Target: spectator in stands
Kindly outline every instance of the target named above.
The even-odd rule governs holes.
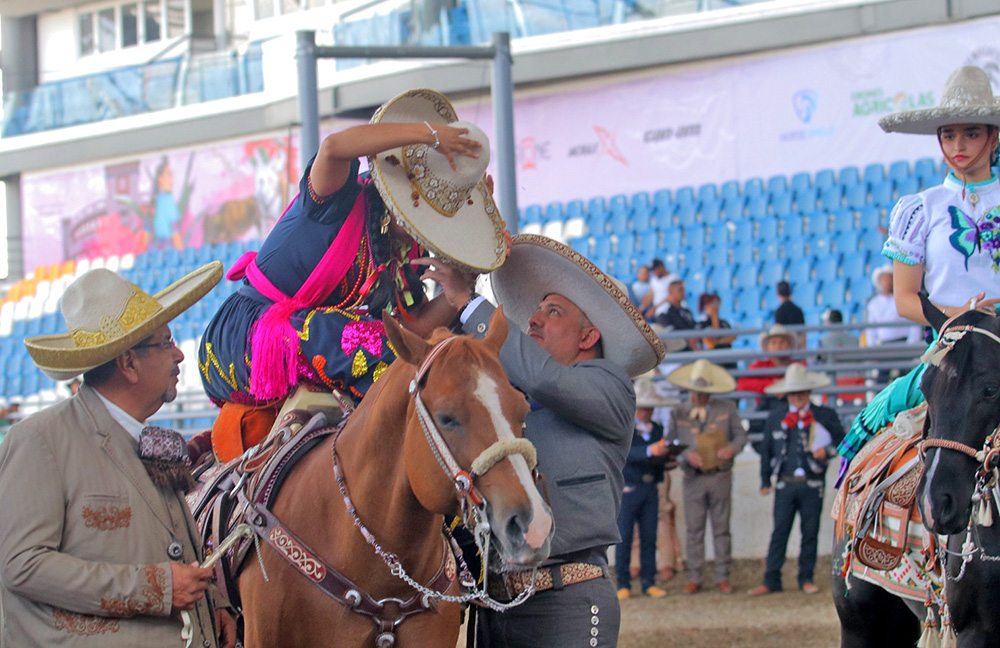
[[[20,402],[14,401],[0,409],[0,430],[4,431],[20,419]]]
[[[429,90],[411,90],[385,103],[369,123],[328,135],[301,177],[299,194],[263,243],[259,253],[246,253],[228,274],[243,285],[224,302],[207,327],[198,350],[203,384],[211,400],[224,406],[222,415],[235,422],[246,421],[246,411],[264,413],[251,430],[215,427],[213,435],[225,433],[236,456],[266,435],[276,414],[274,403],[288,396],[300,381],[360,399],[396,355],[385,341],[381,317],[384,310],[406,320],[407,328],[423,336],[453,321],[457,313],[442,294],[426,300],[421,278],[425,243],[445,259],[456,257],[466,266],[488,269],[501,265],[507,248],[485,172],[487,136],[473,124],[457,122],[448,98]],[[368,156],[373,166],[371,183],[359,178],[359,157]],[[454,195],[424,191],[430,183],[454,186]],[[435,241],[413,239],[409,232],[434,231]],[[437,228],[441,213],[455,214],[448,228]],[[470,295],[477,274],[463,273]]]
[[[938,107],[891,114],[878,120],[884,131],[936,136],[949,172],[943,183],[913,195],[902,196],[891,213],[888,236],[882,254],[893,260],[893,293],[898,314],[918,324],[926,325],[918,293],[925,287],[930,301],[950,317],[975,307],[992,312],[1000,302],[1000,250],[996,234],[1000,225],[996,208],[1000,201],[1000,183],[991,168],[998,163],[1000,105],[993,93],[988,74],[976,66],[963,66],[954,71],[945,84]],[[919,386],[925,365],[921,364],[907,375],[894,381],[856,418],[840,452],[848,460],[876,433],[892,421],[896,414],[924,402]]]
[[[770,413],[766,423],[766,436],[760,463],[762,495],[770,495],[772,488],[772,478],[776,477],[772,535],[770,540],[763,583],[749,592],[753,597],[782,591],[781,570],[785,560],[788,539],[797,511],[800,516],[802,536],[799,559],[798,586],[806,594],[815,594],[820,590],[813,581],[827,467],[845,433],[835,410],[811,403],[812,390],[829,385],[829,378],[823,374],[807,372],[803,366],[794,363],[787,368],[784,378],[767,388],[769,394],[786,396],[787,402]]]
[[[889,265],[884,265],[875,269],[872,276],[872,282],[878,292],[869,299],[865,309],[865,318],[867,323],[874,324],[903,323],[909,321],[898,314],[893,293],[893,267]],[[917,344],[923,342],[923,329],[917,325],[906,327],[878,328],[870,328],[865,331],[866,346],[877,346],[885,344],[902,343]]]
[[[729,322],[720,317],[721,298],[715,293],[704,293],[699,297],[698,306],[699,312],[703,314],[703,319],[697,323],[697,329],[718,331],[732,328]],[[703,349],[731,349],[736,336],[727,336],[723,337],[702,337]],[[733,361],[718,363],[726,369],[734,369],[738,366]]]
[[[776,324],[787,325],[802,325],[806,323],[802,309],[792,301],[792,291],[789,283],[785,281],[780,281],[777,285],[776,289],[780,304],[776,310],[774,315]]]
[[[860,346],[858,337],[845,330],[840,329],[827,332],[819,339],[819,349],[834,349],[857,348]],[[822,316],[824,325],[843,323],[843,315],[840,310],[834,309],[828,309]],[[836,356],[825,356],[821,353],[820,358],[824,361],[836,361]]]
[[[755,412],[769,412],[781,404],[782,400],[779,396],[775,396],[765,393],[765,389],[781,378],[780,372],[774,371],[767,374],[741,377],[737,382],[737,390],[753,392],[761,395],[755,406]],[[759,341],[761,350],[767,353],[778,353],[791,351],[794,347],[797,337],[780,324],[776,324],[760,335]],[[793,360],[789,355],[779,355],[753,361],[747,368],[748,370],[783,369],[795,362],[803,364],[801,360]],[[764,437],[765,418],[754,418],[749,421],[748,437],[755,451],[761,452],[760,447]]]
[[[648,304],[644,304],[645,307],[644,314],[648,320],[655,321],[658,315],[665,312],[668,308],[667,301],[670,278],[673,275],[669,275],[663,261],[659,257],[652,260],[650,267],[651,275],[649,280],[650,286],[650,293]]]
[[[0,564],[4,565],[0,597],[4,643],[7,648],[45,646],[164,647],[188,644],[208,648],[217,645],[217,631],[228,647],[236,644],[236,623],[228,613],[214,609],[206,593],[215,574],[196,565],[203,555],[200,537],[183,495],[193,484],[183,438],[176,432],[146,425],[147,419],[176,397],[179,366],[184,357],[171,336],[169,322],[204,296],[222,278],[222,264],[218,260],[191,273],[156,295],[150,295],[103,267],[83,274],[68,286],[60,302],[68,332],[25,339],[32,361],[49,377],[61,381],[83,372],[84,384],[76,395],[14,424],[0,448],[0,503],[5,521],[0,527]]]
[[[701,588],[705,555],[704,545],[706,521],[711,519],[715,566],[715,583],[721,593],[730,594],[731,538],[729,526],[731,510],[733,459],[743,448],[748,439],[734,401],[712,398],[716,395],[732,392],[737,384],[724,368],[703,359],[674,370],[668,377],[669,382],[689,393],[688,402],[676,407],[671,415],[667,437],[668,441],[685,445],[687,449],[678,456],[683,472],[683,495],[686,532],[686,582],[683,590],[684,594],[696,594]]]
[[[635,428],[623,473],[624,487],[617,523],[621,540],[615,547],[615,565],[619,600],[630,597],[630,568],[634,529],[638,523],[641,590],[647,597],[660,598],[666,595],[665,591],[655,585],[659,496],[658,485],[664,480],[665,466],[670,458],[670,450],[664,438],[663,426],[652,420],[653,408],[674,405],[677,401],[658,394],[650,377],[640,377],[634,383],[636,398]]]
[[[664,327],[669,331],[677,331],[692,330],[696,328],[696,323],[690,310],[683,305],[686,294],[684,282],[678,275],[670,275],[667,279],[668,289],[666,304],[668,308],[657,316],[657,323]],[[692,350],[698,348],[699,342],[697,337],[685,338],[686,346],[682,350]]]
[[[650,279],[650,268],[644,265],[638,267],[636,279],[630,286],[631,292],[630,298],[637,307],[644,312],[647,307],[651,304],[652,297]]]

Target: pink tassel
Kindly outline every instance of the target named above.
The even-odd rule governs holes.
[[[251,392],[255,398],[266,401],[286,396],[288,392],[298,381],[297,357],[299,350],[299,340],[297,332],[289,320],[295,311],[305,307],[297,300],[288,300],[276,303],[269,307],[253,326],[251,333]]]

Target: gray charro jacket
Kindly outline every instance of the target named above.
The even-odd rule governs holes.
[[[623,487],[622,471],[631,443],[635,410],[635,398],[631,380],[621,367],[606,359],[587,360],[568,365],[559,363],[508,319],[509,332],[500,354],[500,360],[512,384],[527,394],[533,408],[526,418],[525,436],[536,446],[540,471],[544,475],[555,523],[551,554],[553,559],[591,549],[603,549],[620,541],[616,523]],[[463,325],[465,331],[479,337],[485,335],[494,307],[484,300]]]

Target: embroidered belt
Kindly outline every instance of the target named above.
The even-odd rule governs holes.
[[[783,474],[778,476],[778,481],[794,483],[803,483],[809,479],[805,476]]]
[[[536,573],[532,570],[519,571],[501,575],[491,574],[491,579],[489,583],[489,592],[492,597],[502,599],[508,598],[513,599],[527,589],[531,582],[533,573],[535,573],[535,591],[538,592],[567,586],[600,578],[606,574],[603,566],[579,562],[574,562],[538,569]],[[559,584],[555,584],[558,578]]]

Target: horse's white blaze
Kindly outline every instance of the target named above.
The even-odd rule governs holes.
[[[924,482],[924,513],[928,518],[925,522],[931,527],[934,523],[934,517],[932,509],[932,497],[931,499],[932,484],[938,465],[941,452],[935,452],[929,468],[925,469]]]
[[[533,549],[540,549],[550,533],[552,526],[552,520],[532,478],[531,472],[524,457],[518,454],[506,457],[512,462],[515,472],[529,497],[532,508],[532,516],[525,538],[526,543]],[[516,438],[513,430],[503,414],[496,383],[490,376],[480,371],[478,377],[474,395],[489,413],[499,441]]]

